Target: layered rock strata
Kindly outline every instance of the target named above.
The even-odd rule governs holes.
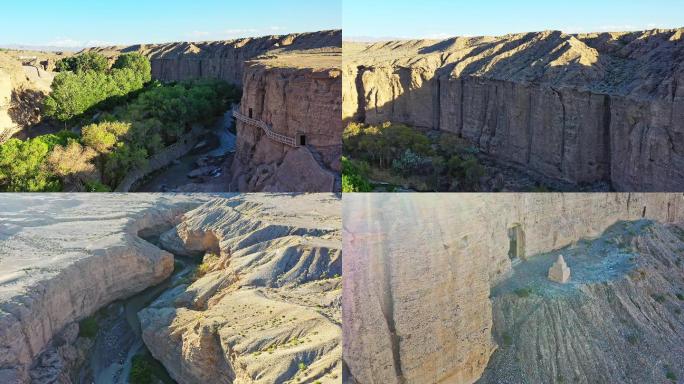
[[[286,382],[321,383],[339,383],[341,378],[341,267],[340,198],[325,194],[290,196],[258,194],[212,201],[188,213],[179,225],[162,236],[161,245],[177,254],[205,255],[202,269],[207,273],[194,281],[176,286],[139,313],[145,342],[154,356],[164,364],[173,378],[181,383],[282,383]]]
[[[162,44],[141,44],[129,46],[112,46],[91,48],[87,51],[94,51],[110,56],[115,56],[121,53],[132,52],[139,52],[150,58],[153,78],[162,81],[175,81],[204,78],[219,79],[240,86],[243,82],[245,63],[264,55],[268,56],[309,51],[322,52],[328,52],[332,49],[338,51],[341,45],[341,31],[336,30],[302,33],[206,42],[178,42]]]
[[[5,141],[18,131],[40,121],[41,117],[42,100],[49,91],[54,75],[36,64],[22,62],[20,52],[6,53],[0,51],[0,143]]]
[[[173,256],[138,237],[138,232],[142,229],[175,224],[182,213],[200,204],[201,198],[192,199],[180,196],[166,197],[151,195],[88,195],[64,194],[59,195],[8,195],[0,197],[0,322],[0,383],[56,382],[69,364],[64,355],[78,352],[65,344],[74,340],[79,327],[74,323],[114,300],[127,297],[165,279],[173,271]]]
[[[507,35],[498,37],[458,37],[441,41],[429,40],[393,41],[370,44],[344,43],[343,119],[375,123],[390,121],[452,132],[466,138],[483,151],[503,161],[521,165],[547,176],[575,183],[610,182],[615,190],[632,191],[678,191],[684,186],[683,159],[684,68],[681,64],[684,58],[683,29],[622,33],[607,33],[571,35],[556,31]]]
[[[619,220],[651,219],[665,224],[684,219],[684,196],[677,194],[549,194],[363,194],[345,195],[343,204],[345,257],[343,267],[345,279],[343,305],[344,360],[352,383],[473,383],[481,377],[497,344],[492,335],[493,319],[490,297],[491,287],[511,277],[512,265],[524,264],[530,256],[571,245],[582,238],[597,236]],[[540,274],[545,281],[550,262]]]
[[[342,124],[340,119],[341,93],[341,54],[331,55],[292,55],[251,62],[246,71],[240,113],[267,124],[274,133],[291,138],[296,146],[274,140],[262,128],[237,120],[236,153],[232,168],[233,178],[232,189],[242,191],[276,191],[329,192],[341,189],[339,177],[342,146]]]

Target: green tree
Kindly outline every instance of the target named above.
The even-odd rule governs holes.
[[[82,129],[83,143],[87,146],[93,149],[99,153],[108,153],[121,139],[124,136],[128,133],[132,124],[116,121],[112,122],[106,121],[101,123],[87,125]]]
[[[353,163],[345,157],[342,157],[342,192],[370,192],[374,189],[367,179],[362,169]]]
[[[91,52],[87,52],[85,53],[76,55],[59,60],[56,64],[56,69],[61,72],[70,71],[76,73],[89,71],[104,72],[109,69],[109,63],[107,58],[99,53]]]
[[[43,163],[49,150],[49,146],[45,141],[38,139],[32,139],[24,141],[16,139],[11,139],[0,146],[0,189],[5,191],[16,192],[60,191],[61,187],[57,178],[50,174],[43,165]]]
[[[134,72],[139,75],[144,83],[151,81],[151,63],[147,57],[137,52],[126,53],[119,56],[116,60],[112,67],[114,69],[130,69]]]

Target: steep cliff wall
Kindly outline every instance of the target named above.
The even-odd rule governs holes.
[[[680,190],[684,186],[682,118],[684,107],[684,68],[680,65],[684,57],[683,29],[624,33],[569,35],[555,31],[490,37],[456,38],[440,41],[420,40],[369,44],[345,43],[343,102],[343,119],[376,123],[388,120],[457,133],[470,140],[484,151],[504,160],[527,166],[548,176],[577,183],[609,181],[616,190],[657,191]]]
[[[42,99],[50,90],[50,86],[54,78],[54,73],[46,71],[39,65],[44,58],[46,63],[54,63],[54,57],[59,57],[56,54],[14,51],[8,53],[0,52],[0,143],[4,142],[21,129],[37,123],[41,120]],[[35,58],[25,65],[19,58],[25,56]]]
[[[295,191],[322,192],[335,190],[340,167],[342,123],[340,119],[341,109],[341,54],[291,55],[250,62],[245,77],[240,113],[266,123],[275,133],[295,139],[298,148],[271,139],[262,128],[240,121],[237,122],[237,138],[235,159],[233,163],[233,189],[244,191]]]
[[[49,361],[51,367],[41,366],[40,377],[34,377],[30,369],[37,357],[49,347],[52,339],[64,329],[112,301],[126,297],[161,281],[173,271],[173,256],[138,237],[139,230],[177,222],[180,214],[200,203],[184,197],[166,198],[149,195],[129,195],[125,197],[109,195],[91,196],[87,199],[76,195],[62,196],[4,196],[0,205],[0,216],[4,217],[0,225],[0,382],[16,384],[30,382],[54,382],[66,363],[58,357]]]
[[[246,62],[266,54],[273,55],[307,50],[328,51],[330,47],[341,47],[341,31],[335,30],[306,33],[301,33],[209,42],[178,42],[162,44],[142,44],[124,47],[116,46],[92,48],[88,50],[112,56],[128,52],[139,52],[149,57],[151,61],[153,78],[163,81],[176,81],[190,79],[205,78],[220,79],[235,84],[242,84]]]
[[[344,222],[343,245],[345,252],[343,267],[345,282],[343,289],[344,360],[356,382],[366,384],[378,383],[473,382],[482,374],[496,345],[492,337],[492,308],[490,300],[490,288],[508,277],[513,263],[539,253],[561,248],[582,238],[596,236],[618,220],[652,219],[664,223],[684,220],[684,197],[679,194],[365,194],[344,195],[343,214]]]

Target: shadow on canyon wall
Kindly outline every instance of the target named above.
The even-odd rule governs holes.
[[[684,128],[680,119],[684,114],[684,102],[677,92],[676,71],[670,85],[667,78],[672,71],[651,76],[647,81],[630,72],[636,64],[624,62],[634,58],[624,48],[631,40],[649,48],[672,35],[672,31],[657,32],[645,37],[634,38],[635,33],[611,40],[610,34],[583,35],[566,35],[558,31],[520,35],[509,41],[481,41],[456,61],[449,62],[449,49],[461,44],[462,38],[451,38],[420,49],[419,54],[434,54],[442,52],[442,56],[422,57],[414,62],[437,60],[435,71],[429,64],[379,66],[358,64],[355,69],[356,113],[343,119],[345,124],[356,121],[374,124],[389,121],[451,132],[471,142],[484,152],[505,164],[510,164],[550,178],[579,185],[607,182],[614,190],[635,191],[676,191],[684,187]],[[511,55],[499,55],[494,62],[486,52],[493,54],[508,51]],[[649,69],[656,64],[650,62],[643,65]],[[653,57],[661,57],[665,53],[656,52]]]

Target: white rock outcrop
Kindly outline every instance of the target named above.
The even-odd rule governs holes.
[[[570,278],[570,269],[567,265],[562,255],[559,255],[556,261],[551,267],[548,272],[548,279],[555,282],[559,283],[564,284],[568,282]]]

